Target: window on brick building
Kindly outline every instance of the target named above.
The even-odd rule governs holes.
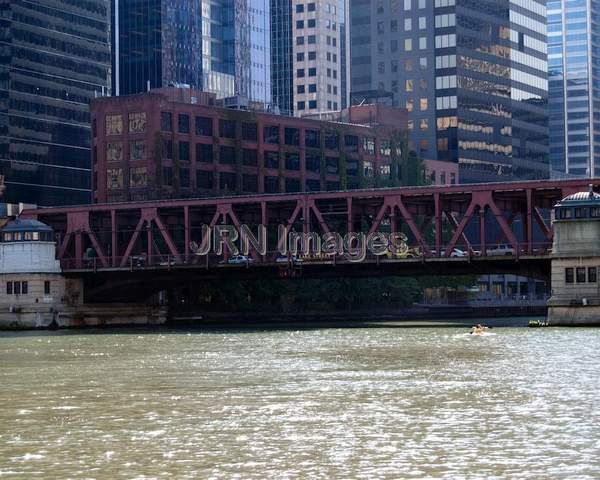
[[[325,160],[326,170],[328,174],[335,174],[339,173],[339,159],[336,157],[326,157]]]
[[[258,192],[258,179],[257,175],[245,174],[242,177],[242,191],[254,193]]]
[[[195,118],[196,134],[198,135],[209,136],[213,136],[213,123],[212,118],[208,117],[202,117],[198,116]]]
[[[162,171],[163,179],[163,185],[172,186],[173,182],[173,171],[172,167],[163,167]]]
[[[180,177],[180,186],[183,188],[189,188],[190,186],[190,178],[189,169],[187,168],[181,168],[179,173]]]
[[[264,134],[264,141],[265,143],[274,144],[278,144],[279,142],[279,127],[275,126],[265,126],[263,130]]]
[[[178,117],[178,132],[184,134],[188,134],[190,130],[189,121],[189,115],[185,114],[179,114]]]
[[[248,166],[256,166],[257,164],[257,150],[253,149],[243,149],[242,154],[242,161],[243,165]]]
[[[220,189],[226,191],[236,191],[236,179],[237,175],[235,173],[225,172],[220,172],[219,177],[220,175]]]
[[[198,189],[209,190],[213,190],[213,172],[202,170],[196,170],[196,185]]]
[[[196,146],[196,162],[205,163],[213,163],[213,144],[207,144],[197,143]]]
[[[277,152],[273,152],[268,151],[264,152],[264,167],[267,168],[274,169],[278,169],[279,167],[279,153]]]
[[[235,164],[235,148],[233,147],[225,146],[221,146],[220,148],[220,152],[219,163],[222,164]]]
[[[317,130],[312,130],[309,129],[305,130],[305,145],[306,147],[315,148],[319,148],[320,146],[320,132]]]
[[[169,112],[161,112],[161,129],[162,131],[171,132],[172,130],[172,114]]]
[[[231,120],[221,119],[219,121],[219,136],[223,138],[235,138],[235,131],[236,127],[235,125],[235,121]]]
[[[325,148],[333,150],[335,150],[339,149],[339,136],[337,133],[333,132],[326,132],[325,137]]]
[[[299,179],[293,178],[286,178],[285,183],[285,188],[286,192],[292,193],[295,192],[300,192],[301,190],[301,184]]]
[[[299,155],[298,153],[290,152],[286,152],[285,157],[285,166],[287,170],[291,170],[296,171],[300,169],[300,160]]]
[[[287,126],[284,130],[284,140],[286,145],[297,146],[299,145],[299,129],[295,128],[289,128]]]
[[[306,170],[313,172],[320,172],[320,167],[321,157],[320,153],[312,152],[306,152],[305,159]]]
[[[320,191],[320,180],[312,179],[307,179],[306,182],[306,191]]]
[[[358,137],[355,135],[345,135],[345,146],[347,151],[356,152],[358,151]]]
[[[278,193],[279,191],[279,181],[278,177],[270,176],[265,176],[264,179],[264,192],[267,193]]]
[[[185,141],[180,141],[179,144],[179,160],[182,161],[189,161],[190,159],[190,146],[189,142]]]
[[[242,139],[246,141],[257,141],[257,124],[253,123],[242,122]]]

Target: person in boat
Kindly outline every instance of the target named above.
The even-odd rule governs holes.
[[[472,327],[472,329],[471,333],[474,334],[483,334],[487,327],[486,327],[481,324],[477,324],[477,325]]]

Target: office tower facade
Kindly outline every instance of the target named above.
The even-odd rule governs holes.
[[[600,27],[596,19],[600,13],[600,2],[596,0],[576,1],[555,0],[547,2],[548,34],[549,105],[550,111],[550,160],[553,175],[558,176],[596,177],[600,175],[600,84],[600,57],[598,51],[600,44]]]
[[[273,104],[282,115],[292,115],[294,102],[293,90],[294,78],[293,70],[294,66],[294,50],[292,41],[293,37],[292,32],[292,0],[271,0],[271,68],[272,80],[271,78]]]
[[[55,0],[39,0],[34,2],[22,0],[0,0],[0,49],[2,60],[0,64],[0,175],[5,176],[6,190],[4,200],[10,203],[24,202],[45,205],[80,204],[90,202],[91,184],[90,116],[89,105],[91,99],[108,93],[110,89],[109,0],[89,0],[82,2]]]
[[[545,4],[543,0],[379,0],[372,2],[351,0],[351,97],[356,102],[365,97],[392,92],[394,105],[408,108],[412,148],[423,157],[459,163],[461,182],[499,181],[544,178],[549,175],[548,144],[548,97]]]
[[[272,0],[271,6],[275,14],[272,19],[272,45],[273,53],[272,64],[274,96],[274,102],[283,114],[292,114],[297,116],[341,110],[347,106],[348,90],[347,72],[348,68],[347,55],[346,0],[318,0],[306,2],[305,0]]]
[[[144,92],[150,89],[179,84],[184,84],[203,91],[214,92],[220,98],[238,95],[253,101],[271,103],[270,44],[270,0],[114,0],[113,27],[113,81],[116,95],[126,95]]]

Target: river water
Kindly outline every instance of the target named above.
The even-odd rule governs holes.
[[[600,330],[497,328],[492,336],[474,337],[457,328],[331,328],[228,331],[77,331],[49,333],[0,333],[0,478],[95,479],[262,479],[531,478],[600,479]]]

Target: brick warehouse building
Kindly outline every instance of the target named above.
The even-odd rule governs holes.
[[[167,198],[198,197],[217,195],[335,190],[406,184],[411,173],[408,162],[406,110],[376,105],[357,106],[339,113],[335,121],[279,116],[255,110],[237,110],[219,107],[213,95],[184,88],[165,88],[138,95],[98,98],[91,105],[93,140],[93,198],[96,203]]]

